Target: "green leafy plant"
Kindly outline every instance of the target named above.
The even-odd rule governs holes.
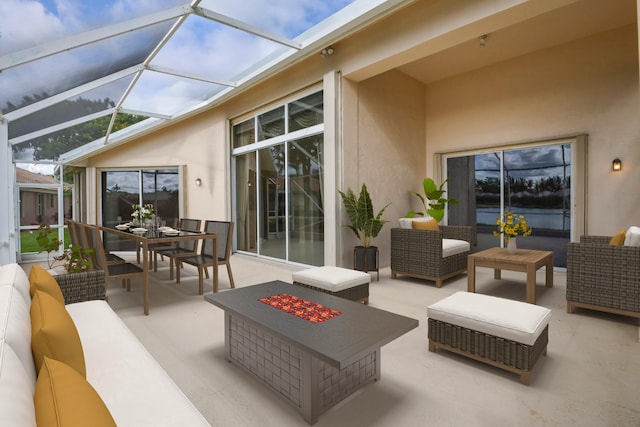
[[[387,221],[381,218],[384,211],[390,204],[385,205],[377,214],[374,214],[374,208],[366,186],[363,182],[359,196],[354,193],[350,188],[345,192],[339,191],[348,216],[350,220],[351,224],[346,226],[352,230],[361,242],[363,247],[367,247],[371,246],[371,239],[376,237],[379,233],[383,226]]]
[[[40,249],[39,253],[40,252],[47,252],[47,262],[49,269],[53,268],[55,262],[55,258],[51,259],[51,252],[58,251],[63,242],[57,238],[57,233],[53,233],[51,227],[47,224],[44,223],[40,224],[36,234],[36,241]]]
[[[457,204],[457,200],[453,198],[448,198],[444,197],[445,191],[444,186],[448,180],[443,181],[438,187],[432,178],[425,178],[423,181],[424,197],[420,194],[412,190],[411,193],[417,196],[421,201],[427,214],[438,222],[444,218],[445,208],[447,203],[453,204]],[[426,213],[410,211],[405,217],[412,218],[417,215],[422,217]]]
[[[84,248],[79,245],[69,245],[71,246],[60,255],[54,258],[57,261],[64,262],[66,271],[69,273],[74,273],[92,270],[91,256],[94,254],[94,250],[89,248]]]

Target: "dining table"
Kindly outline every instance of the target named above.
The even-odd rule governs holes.
[[[103,232],[107,232],[122,238],[126,238],[135,241],[136,249],[142,251],[142,259],[138,258],[138,262],[141,263],[143,270],[143,284],[144,314],[149,315],[149,273],[151,269],[152,260],[149,254],[149,246],[156,244],[168,244],[182,241],[211,239],[213,244],[213,258],[217,260],[217,235],[214,233],[207,233],[199,231],[173,230],[170,232],[166,232],[161,228],[149,228],[144,231],[133,232],[137,229],[133,227],[115,226],[99,226]],[[218,268],[214,267],[212,277],[214,290],[218,284]]]

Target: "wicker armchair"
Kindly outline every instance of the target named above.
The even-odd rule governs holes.
[[[605,236],[581,236],[580,242],[569,243],[567,247],[567,288],[566,292],[567,306],[567,312],[571,313],[574,307],[579,307],[640,318],[640,247],[630,246],[618,246],[608,245],[611,237]]]
[[[466,226],[440,226],[440,231],[397,228],[391,228],[391,266],[392,278],[403,275],[435,281],[438,288],[442,286],[444,280],[466,271],[469,251],[449,256],[443,257],[442,239],[449,239],[463,240],[472,243],[472,227]]]

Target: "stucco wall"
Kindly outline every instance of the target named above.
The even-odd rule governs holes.
[[[423,176],[426,158],[425,135],[425,101],[423,84],[397,71],[391,71],[357,84],[345,79],[343,86],[343,139],[344,189],[351,188],[358,193],[364,181],[367,185],[376,213],[387,204],[392,203],[385,211],[383,218],[389,220],[373,243],[380,249],[380,266],[388,266],[390,262],[390,228],[397,225],[397,219],[405,215],[412,200],[409,191],[418,189]],[[351,230],[345,235],[343,230],[343,246],[342,265],[349,267],[353,266],[353,247],[359,243]],[[344,214],[342,223],[348,223],[348,218]]]
[[[517,58],[429,85],[426,91],[426,141],[428,174],[434,170],[434,154],[485,146],[492,146],[581,133],[588,133],[587,228],[589,233],[610,235],[630,225],[637,225],[640,202],[637,184],[640,180],[640,138],[637,29],[634,25]],[[622,173],[611,173],[611,162],[616,156],[623,160]]]

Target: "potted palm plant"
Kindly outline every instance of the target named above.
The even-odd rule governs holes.
[[[410,192],[420,199],[425,209],[425,213],[411,211],[407,214],[406,218],[412,218],[417,215],[421,216],[427,214],[432,218],[439,222],[444,218],[446,203],[457,204],[457,200],[452,198],[447,198],[443,195],[445,194],[444,186],[448,180],[443,181],[438,187],[432,178],[424,178],[423,183],[424,197],[420,194],[414,191]],[[428,205],[426,199],[428,200]]]
[[[348,216],[351,224],[345,225],[352,230],[362,244],[354,248],[354,269],[364,271],[377,271],[378,267],[377,257],[378,247],[371,245],[371,240],[377,236],[387,221],[382,219],[382,214],[389,205],[385,205],[377,214],[374,211],[373,205],[365,183],[364,182],[358,196],[350,188],[345,192],[339,191]]]

